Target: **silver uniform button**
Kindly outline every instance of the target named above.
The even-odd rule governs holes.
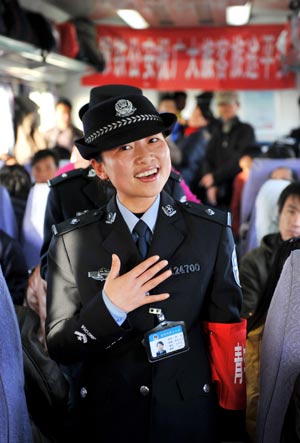
[[[210,391],[210,385],[209,384],[205,384],[203,387],[203,391],[206,393],[209,393]]]
[[[84,387],[83,386],[80,390],[80,395],[83,399],[84,398],[87,396],[87,392],[88,393],[86,388]]]
[[[143,386],[140,387],[140,391],[141,395],[146,396],[150,393],[150,389],[148,387],[143,385]]]

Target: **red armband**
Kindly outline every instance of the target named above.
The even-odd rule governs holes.
[[[220,323],[204,322],[204,331],[208,334],[210,361],[212,374],[212,378],[216,385],[219,403],[222,408],[233,410],[246,409],[246,392],[245,369],[245,356],[246,334],[246,326],[247,322],[244,318],[241,322],[229,324],[227,323]]]

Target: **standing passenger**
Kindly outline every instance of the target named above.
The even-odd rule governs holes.
[[[47,131],[45,133],[48,148],[53,148],[57,145],[66,149],[71,153],[74,143],[74,139],[81,137],[82,133],[79,129],[74,126],[71,121],[72,105],[68,99],[62,97],[57,100],[55,107],[55,126]]]
[[[130,442],[215,443],[223,441],[222,415],[229,419],[232,414],[236,419],[226,438],[233,441],[235,437],[241,439],[239,413],[245,406],[245,387],[243,377],[243,345],[245,341],[245,322],[240,320],[241,295],[233,240],[226,213],[193,203],[179,203],[162,190],[171,172],[170,152],[165,140],[177,118],[171,113],[159,114],[150,101],[139,91],[133,94],[124,93],[126,85],[107,85],[92,89],[89,103],[81,112],[85,136],[75,143],[84,158],[89,159],[101,180],[112,182],[117,191],[111,200],[101,208],[73,218],[57,226],[48,254],[47,335],[49,353],[57,362],[66,365],[81,364],[77,387],[78,437],[80,441],[104,443],[114,441]],[[156,342],[164,341],[166,353],[156,357]]]
[[[216,204],[228,208],[230,204],[232,196],[232,187],[234,178],[241,170],[239,166],[239,160],[243,153],[245,148],[255,144],[255,138],[254,131],[251,125],[241,122],[237,116],[239,108],[239,101],[238,94],[234,91],[217,92],[215,96],[220,117],[219,124],[208,144],[205,157],[204,168],[204,174],[199,183],[202,186],[206,189],[207,195],[207,201],[211,204]]]

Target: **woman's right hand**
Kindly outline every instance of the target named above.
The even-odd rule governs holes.
[[[160,260],[160,257],[156,255],[148,258],[136,266],[127,273],[120,276],[120,271],[121,263],[119,257],[113,253],[111,269],[104,286],[104,290],[107,296],[113,304],[122,310],[127,313],[132,311],[143,305],[158,302],[167,299],[170,294],[166,293],[152,295],[148,296],[149,292],[172,275],[170,268],[159,275],[156,275],[169,264],[167,260]]]

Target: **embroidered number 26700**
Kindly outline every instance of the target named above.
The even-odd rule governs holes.
[[[172,267],[172,271],[173,275],[185,274],[195,272],[199,272],[200,270],[200,264],[198,263],[194,263],[196,264],[186,264]]]

